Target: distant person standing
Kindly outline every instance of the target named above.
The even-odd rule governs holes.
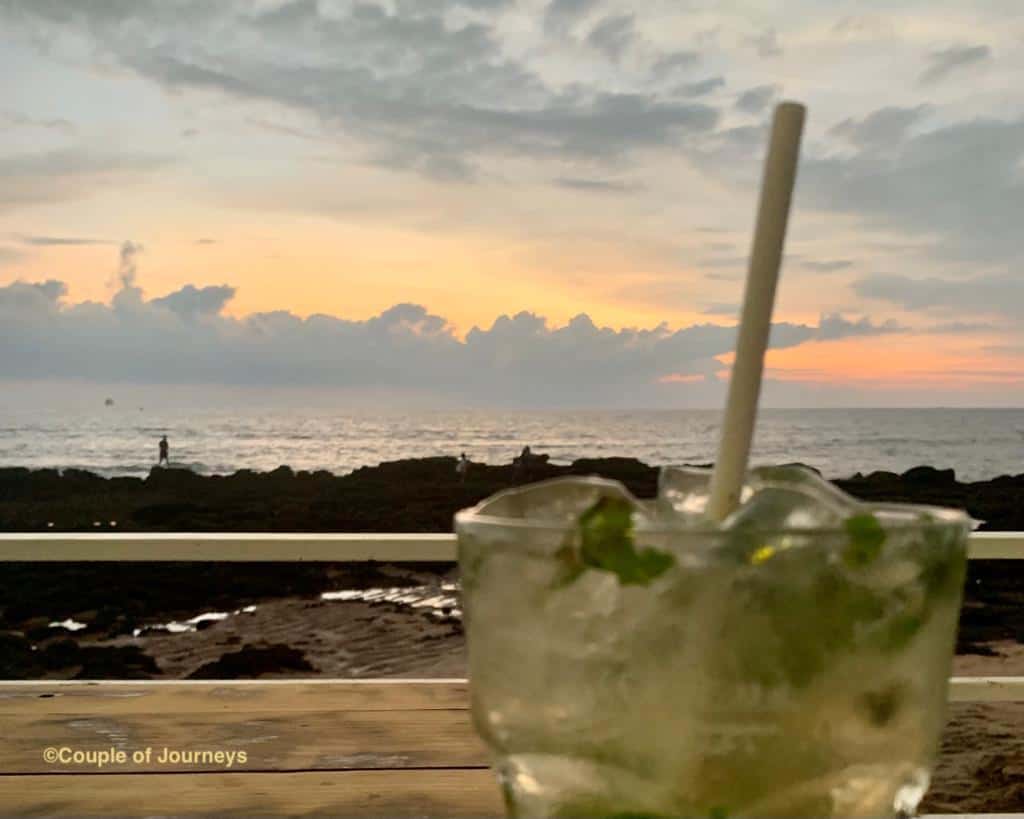
[[[465,452],[462,452],[456,466],[456,470],[461,483],[465,482],[470,463],[466,456]]]
[[[166,434],[164,435],[159,442],[159,456],[158,465],[165,465],[169,467],[169,445]]]

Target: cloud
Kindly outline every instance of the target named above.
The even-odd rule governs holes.
[[[187,285],[179,290],[161,298],[152,299],[149,303],[157,307],[165,307],[184,319],[190,320],[200,316],[213,316],[219,314],[236,293],[235,288],[226,285],[197,288],[192,285]]]
[[[73,122],[64,118],[43,118],[33,117],[14,111],[0,112],[0,125],[6,128],[20,128],[39,129],[53,131],[59,131],[66,134],[73,134],[77,130]]]
[[[715,303],[708,306],[700,312],[704,315],[721,315],[735,318],[740,313],[740,305],[735,303]]]
[[[866,317],[853,321],[848,320],[839,314],[824,314],[819,319],[819,327],[818,336],[820,340],[834,340],[852,337],[881,335],[895,333],[906,332],[910,329],[892,319],[879,324]]]
[[[854,292],[860,296],[894,304],[911,311],[940,311],[987,315],[1005,315],[1017,318],[1024,307],[1024,280],[1015,272],[976,276],[965,279],[952,279],[936,277],[916,278],[904,275],[882,274],[861,278],[853,283]]]
[[[915,331],[933,334],[965,334],[990,333],[999,331],[1001,328],[994,324],[989,322],[975,322],[951,321],[928,326]]]
[[[860,120],[847,118],[831,128],[829,134],[843,139],[860,148],[871,149],[896,145],[905,139],[909,129],[931,111],[931,106],[924,104],[904,108],[892,106],[876,110]]]
[[[32,246],[44,247],[51,246],[66,246],[99,245],[115,244],[114,240],[92,238],[72,237],[37,235],[18,235],[18,240],[24,244]]]
[[[679,71],[688,69],[700,62],[701,56],[699,52],[686,50],[681,50],[662,55],[655,60],[651,68],[651,74],[654,79],[661,80]],[[692,93],[688,96],[696,96],[700,94]]]
[[[776,97],[778,89],[773,85],[761,85],[749,89],[739,95],[734,106],[739,110],[754,115],[759,115],[766,109]]]
[[[234,318],[223,311],[236,292],[232,286],[186,286],[158,298],[145,298],[138,282],[139,245],[128,241],[122,246],[117,272],[121,286],[108,304],[67,302],[64,282],[14,283],[0,288],[0,323],[10,331],[0,334],[0,379],[72,378],[105,383],[116,382],[403,389],[441,394],[471,402],[597,406],[624,401],[634,406],[665,397],[664,376],[712,374],[722,368],[715,358],[733,350],[735,326],[700,324],[674,330],[663,324],[648,329],[600,327],[582,313],[561,326],[552,326],[543,316],[526,311],[497,317],[489,327],[474,327],[460,340],[445,318],[415,304],[398,304],[365,321],[318,314],[303,318],[286,311],[262,312]],[[892,331],[863,320],[856,322],[826,315],[817,326],[777,322],[771,333],[772,347],[787,347],[814,340]],[[694,379],[681,379],[674,388],[681,389]]]
[[[676,87],[673,92],[675,96],[686,97],[695,97],[704,96],[716,90],[725,86],[725,80],[721,75],[692,83],[685,83]]]
[[[164,157],[126,152],[115,154],[104,154],[74,150],[16,154],[0,157],[0,210],[43,203],[84,198],[101,191],[136,181],[169,164],[170,160]]]
[[[637,185],[632,183],[610,180],[563,177],[553,180],[554,185],[574,190],[599,193],[621,193],[632,192],[638,189]]]
[[[832,30],[835,34],[848,38],[878,39],[892,34],[893,30],[891,22],[881,16],[867,15],[851,15],[842,18],[833,25]]]
[[[618,61],[631,44],[635,36],[634,25],[634,18],[632,14],[625,14],[608,17],[598,22],[587,36],[587,43],[613,61]]]
[[[544,28],[550,34],[562,36],[599,4],[599,0],[552,0],[545,11],[544,22]]]
[[[218,240],[212,238],[204,237],[196,240],[195,244],[200,245],[209,245],[216,244]]]
[[[884,153],[866,147],[849,156],[809,157],[801,163],[797,197],[811,207],[856,215],[866,224],[890,231],[895,227],[909,237],[915,235],[928,241],[928,251],[945,263],[969,260],[975,267],[983,262],[1018,263],[1024,260],[1024,247],[1021,243],[1018,214],[1024,211],[1024,120],[978,119],[943,126],[905,139]]]
[[[438,4],[400,4],[395,12],[365,2],[337,8],[302,0],[273,7],[243,3],[168,3],[148,0],[116,6],[55,0],[10,0],[0,5],[0,17],[57,35],[68,30],[91,41],[99,54],[171,91],[213,92],[235,100],[274,104],[317,119],[326,133],[360,146],[364,162],[445,179],[466,180],[478,175],[481,163],[512,157],[571,159],[599,163],[615,162],[636,149],[675,146],[690,147],[697,137],[714,129],[719,113],[707,104],[659,99],[640,78],[627,87],[592,80],[568,85],[543,79],[524,59],[506,55],[498,24],[499,4],[477,3],[478,16],[458,22]],[[630,16],[605,17],[589,34],[591,44],[615,59],[633,38]],[[565,25],[589,12],[593,3],[555,1],[546,12],[547,18]],[[158,29],[160,37],[142,35]]]
[[[776,30],[772,28],[754,36],[748,37],[746,41],[756,52],[761,58],[767,58],[779,56],[784,52],[779,42]]]
[[[798,262],[800,267],[816,272],[827,273],[848,269],[853,265],[853,261],[848,259],[826,260],[813,260],[803,259]]]
[[[956,46],[933,52],[928,57],[928,66],[919,79],[920,84],[931,84],[943,79],[956,70],[988,60],[992,54],[989,45],[977,45],[975,46]]]

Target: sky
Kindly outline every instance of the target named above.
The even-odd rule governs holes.
[[[1024,206],[1024,10],[1016,0],[853,2],[710,0],[358,0],[0,0],[0,333],[0,380],[15,383],[234,385],[268,392],[317,388],[403,395],[424,402],[511,406],[718,407],[724,399],[771,109],[782,98],[806,103],[808,117],[767,366],[764,401],[769,406],[1024,406],[1024,283],[1018,221]]]

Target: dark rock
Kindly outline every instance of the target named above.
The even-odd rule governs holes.
[[[108,480],[86,472],[0,468],[0,532],[46,532],[48,520],[58,522],[52,531],[94,531],[93,521],[119,521],[118,531],[317,532],[451,532],[454,512],[526,479],[510,465],[474,464],[464,484],[459,481],[453,456],[387,462],[338,477],[324,470],[294,474],[286,467],[262,474],[246,470],[229,476],[201,476],[182,469],[154,469],[145,480],[122,478]],[[371,563],[80,563],[7,563],[0,574],[0,628],[17,629],[43,650],[51,639],[70,636],[47,623],[94,609],[99,626],[90,621],[90,634],[126,634],[139,624],[185,619],[203,611],[235,609],[270,598],[317,594],[326,589],[393,585],[399,582]],[[960,507],[984,523],[985,531],[1024,530],[1024,475],[1002,476],[989,482],[959,483],[952,470],[918,467],[903,475],[878,471],[834,483],[865,501],[913,502]],[[961,626],[961,644],[978,645],[1024,635],[1024,561],[971,561]],[[573,474],[594,474],[623,481],[638,496],[649,497],[656,491],[657,469],[631,458],[580,459],[570,465],[544,463],[528,480]],[[11,667],[43,669],[39,659],[18,651]],[[452,563],[413,566],[451,580]]]
[[[919,466],[910,469],[903,473],[902,477],[904,481],[910,483],[948,486],[957,484],[954,469],[938,469],[928,466]]]
[[[881,470],[870,472],[863,480],[866,482],[877,483],[889,483],[901,481],[901,477],[897,473]]]
[[[78,663],[80,652],[78,643],[70,637],[60,637],[46,644],[40,652],[40,659],[47,668],[55,670],[72,666]]]
[[[32,650],[32,644],[21,632],[3,631],[0,635],[0,679],[29,679],[39,676],[43,670],[42,665],[37,655],[39,653]]]
[[[234,679],[259,677],[265,674],[298,671],[314,671],[313,666],[307,661],[303,652],[283,644],[274,644],[262,647],[251,644],[247,644],[237,651],[224,653],[217,661],[205,664],[189,675],[190,679]]]
[[[75,679],[146,679],[159,674],[160,670],[154,659],[148,655],[138,646],[122,646],[118,647],[98,646],[80,647],[79,654],[80,671],[75,675]]]
[[[204,508],[194,503],[186,502],[170,502],[140,507],[132,512],[131,517],[134,522],[149,526],[160,526],[198,515],[203,513]]]

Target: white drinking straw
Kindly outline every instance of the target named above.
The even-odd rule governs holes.
[[[758,404],[765,353],[769,337],[774,300],[796,172],[800,141],[806,110],[803,105],[793,102],[782,102],[775,109],[769,147],[765,162],[756,225],[751,252],[742,311],[718,453],[711,481],[707,515],[713,520],[721,522],[737,507],[747,468]]]

